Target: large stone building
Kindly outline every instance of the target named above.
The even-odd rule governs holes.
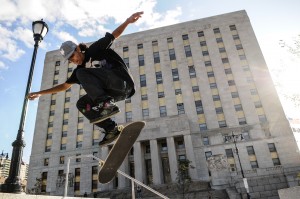
[[[230,13],[121,36],[112,46],[128,65],[136,83],[136,93],[131,99],[118,103],[122,112],[115,116],[115,120],[120,123],[126,123],[132,121],[145,120],[147,125],[120,169],[146,184],[153,185],[162,185],[176,182],[179,159],[187,159],[191,161],[190,175],[193,181],[209,181],[213,188],[221,189],[231,187],[231,192],[244,192],[241,173],[242,169],[250,187],[250,195],[257,198],[261,197],[278,196],[277,189],[295,185],[294,177],[300,162],[294,137],[279,100],[261,51],[248,17],[244,10]],[[65,92],[42,96],[39,101],[35,131],[30,162],[28,187],[32,187],[37,177],[42,177],[42,191],[48,192],[52,195],[61,194],[63,190],[62,181],[66,168],[67,157],[89,154],[93,154],[104,159],[112,146],[99,149],[98,143],[101,138],[101,130],[90,124],[76,108],[76,101],[86,92],[77,85]],[[107,185],[100,185],[97,181],[98,162],[90,158],[72,158],[70,166],[70,177],[74,186],[69,191],[69,195],[79,195],[99,191],[121,189],[130,186],[130,182],[120,175]],[[75,66],[64,62],[59,50],[46,53],[41,89],[46,89],[66,81]]]

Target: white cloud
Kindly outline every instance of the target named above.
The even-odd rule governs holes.
[[[7,67],[3,62],[0,61],[0,70],[3,69],[8,69],[8,65]]]
[[[57,36],[61,41],[65,41],[70,40],[76,43],[78,43],[77,39],[73,36],[67,32],[62,31],[60,32],[59,32],[56,31],[52,33]]]

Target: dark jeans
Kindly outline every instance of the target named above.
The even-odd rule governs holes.
[[[97,112],[92,109],[92,107],[108,99],[113,98],[115,102],[120,101],[125,99],[130,92],[132,88],[128,85],[126,81],[119,77],[116,73],[120,72],[113,69],[99,68],[81,68],[76,71],[77,77],[87,94],[80,98],[77,102],[77,108],[84,116],[90,120],[95,118]],[[102,128],[106,131],[110,131],[117,125],[114,121],[109,118],[101,122],[94,124]]]

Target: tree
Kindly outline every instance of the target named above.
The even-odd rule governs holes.
[[[176,177],[178,189],[179,193],[181,193],[183,197],[183,199],[185,198],[185,193],[188,192],[189,186],[192,183],[191,178],[189,174],[189,168],[195,168],[189,164],[192,162],[187,159],[183,160],[179,160],[178,163],[177,179]]]

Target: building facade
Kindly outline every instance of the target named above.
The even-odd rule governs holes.
[[[192,164],[189,173],[193,181],[209,181],[214,188],[236,187],[238,191],[245,192],[236,184],[242,179],[241,168],[248,179],[251,194],[258,196],[269,191],[271,196],[277,194],[276,189],[292,186],[292,178],[280,180],[281,176],[293,176],[300,162],[299,155],[296,151],[297,147],[293,134],[284,113],[258,43],[248,17],[244,10],[225,14],[131,34],[125,35],[116,40],[112,47],[126,62],[136,83],[136,93],[132,98],[118,104],[122,111],[114,117],[117,122],[123,124],[133,121],[146,120],[146,126],[120,169],[146,184],[155,185],[175,183],[178,169],[178,159],[188,159]],[[63,189],[62,180],[66,171],[66,159],[71,156],[70,177],[72,186],[69,190],[69,195],[79,195],[99,191],[120,189],[130,186],[130,182],[121,176],[116,177],[110,184],[100,185],[97,181],[98,162],[91,158],[75,158],[80,155],[92,154],[104,160],[112,146],[99,148],[98,143],[101,138],[100,129],[90,124],[76,108],[76,101],[86,92],[79,86],[75,85],[65,92],[43,96],[39,99],[39,103],[29,170],[28,187],[32,187],[37,176],[42,178],[42,191],[55,195],[62,194]],[[58,50],[46,53],[41,89],[46,89],[66,81],[75,66],[64,62]],[[260,178],[276,179],[259,186]],[[272,183],[279,186],[271,187]],[[221,157],[222,163],[217,160]]]

